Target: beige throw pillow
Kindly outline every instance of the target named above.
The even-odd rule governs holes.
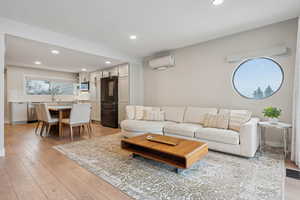
[[[138,120],[144,120],[145,116],[145,112],[148,111],[160,111],[160,108],[154,107],[140,106],[136,106],[135,109],[135,119]]]
[[[236,131],[240,131],[241,125],[249,121],[251,117],[252,114],[253,113],[247,110],[231,110],[229,124],[229,129]]]
[[[132,120],[136,119],[135,118],[135,106],[131,105],[127,105],[126,108],[126,115],[127,119]]]
[[[144,120],[151,121],[164,121],[165,119],[165,113],[164,111],[152,110],[145,110],[144,113]]]
[[[204,118],[204,127],[211,128],[228,129],[229,119],[229,115],[223,114],[216,114],[218,115],[212,114],[206,114]]]
[[[217,115],[213,114],[205,114],[204,121],[203,119],[204,123],[204,127],[215,128],[217,127]]]
[[[224,129],[228,129],[230,116],[228,113],[228,115],[224,114],[218,114],[217,117],[217,123],[216,128]]]
[[[217,124],[217,128],[224,129],[228,129],[229,125],[230,115],[230,110],[226,109],[220,109],[219,113],[218,114]]]
[[[144,106],[136,106],[135,109],[135,119],[138,120],[142,120],[144,116]]]

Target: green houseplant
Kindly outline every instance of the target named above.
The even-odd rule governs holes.
[[[278,118],[280,117],[282,110],[278,108],[274,107],[268,107],[263,110],[264,117],[268,117],[270,122],[272,123],[276,123],[278,122]]]

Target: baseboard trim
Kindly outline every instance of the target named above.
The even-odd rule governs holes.
[[[5,155],[5,148],[3,147],[4,148],[0,148],[0,157],[4,157]]]

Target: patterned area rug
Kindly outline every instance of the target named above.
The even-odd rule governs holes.
[[[122,150],[120,147],[121,134],[107,136],[53,147],[65,155],[69,158],[75,161],[80,165],[129,195],[134,199],[143,200],[212,200],[278,200],[283,199],[283,194],[285,171],[283,156],[278,154],[265,153],[252,159],[248,159],[210,151],[206,157],[194,165],[191,169],[183,171],[181,174],[176,174],[173,168],[167,165],[139,157],[132,158],[129,153]]]

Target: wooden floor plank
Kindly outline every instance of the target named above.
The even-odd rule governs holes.
[[[108,183],[104,181],[95,175],[90,173],[84,169],[82,168],[74,168],[73,170],[75,174],[77,174],[80,179],[84,181],[96,190],[98,190],[105,191],[105,195],[111,200],[130,200],[131,198],[126,195],[119,190],[117,190]]]
[[[95,177],[97,181],[93,182],[89,180],[83,180],[81,175],[77,176],[79,171],[75,171],[72,169],[81,169],[81,172],[88,172],[73,161],[68,159],[62,154],[52,148],[55,145],[72,142],[69,138],[62,139],[54,138],[41,138],[31,137],[22,137],[22,140],[10,140],[15,144],[11,148],[12,155],[19,155],[22,150],[22,155],[26,157],[21,159],[32,175],[39,184],[41,188],[46,194],[48,198],[51,195],[55,197],[44,185],[48,182],[56,180],[61,183],[66,190],[70,191],[74,198],[79,199],[97,199],[101,200],[116,199],[130,199],[129,197],[112,186],[108,184],[108,186],[101,188],[99,184],[96,184],[104,181],[90,173],[91,177]],[[37,179],[46,175],[42,173],[46,173],[47,177],[42,181]],[[110,129],[113,130],[110,134],[119,132],[119,130]],[[106,128],[104,135],[109,134],[106,130],[110,130]],[[80,139],[74,139],[77,140],[85,139],[88,137],[83,137]],[[35,166],[34,169],[30,169],[30,166]],[[110,194],[115,194],[115,196],[111,196]],[[114,193],[107,191],[115,191]],[[18,132],[16,135],[20,136]],[[98,128],[99,133],[101,133]],[[97,128],[93,130],[97,130]]]
[[[76,199],[67,189],[63,184],[59,182],[57,178],[50,173],[41,163],[37,162],[33,162],[30,160],[26,158],[22,158],[21,160],[22,160],[25,166],[31,175],[36,181],[40,187],[44,192],[49,200],[55,200],[60,199],[65,200],[76,200]],[[44,177],[42,178],[39,177]]]
[[[4,168],[0,168],[0,199],[3,200],[17,200],[17,196],[12,187],[11,182],[7,174],[3,169]]]
[[[71,162],[72,161],[59,159],[60,155],[58,157],[51,155],[56,153],[55,152],[53,153],[48,153],[44,155],[49,157],[43,157],[38,158],[38,162],[40,162],[58,181],[63,184],[66,189],[71,192],[73,196],[77,199],[92,200],[107,200],[103,194],[96,191],[91,190],[89,185],[85,184],[77,175],[69,171],[74,167],[78,167],[74,164],[74,166],[70,166],[69,162]],[[50,157],[53,159],[47,159]]]
[[[4,168],[8,175],[11,181],[12,186],[14,191],[16,192],[18,199],[27,200],[46,200],[47,198],[45,194],[38,185],[33,179],[29,173],[17,158],[13,157],[11,157],[6,159],[4,164]]]

